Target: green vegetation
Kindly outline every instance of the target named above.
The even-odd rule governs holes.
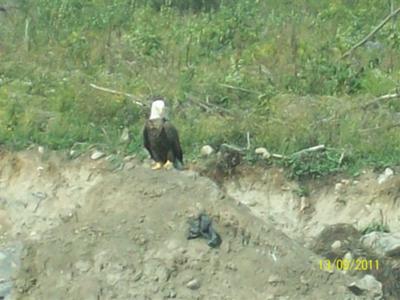
[[[362,230],[362,234],[364,235],[373,232],[386,232],[386,233],[390,232],[388,225],[381,222],[373,221],[364,229]]]
[[[141,101],[147,104],[152,95],[164,95],[168,100],[174,122],[179,128],[187,159],[196,156],[200,146],[206,143],[218,148],[223,142],[246,146],[246,132],[250,133],[252,147],[265,146],[271,152],[287,155],[308,147],[324,144],[331,150],[316,157],[293,158],[289,163],[296,176],[321,175],[340,169],[355,171],[362,166],[398,164],[400,158],[399,103],[394,99],[361,108],[375,97],[395,92],[400,80],[400,22],[395,18],[377,32],[369,42],[355,50],[349,57],[341,58],[344,53],[365,36],[390,13],[390,1],[310,0],[287,1],[277,0],[256,1],[192,0],[107,0],[40,0],[32,1],[21,0],[12,2],[6,13],[0,13],[0,141],[11,149],[23,149],[32,144],[44,145],[52,149],[69,149],[73,147],[82,151],[90,144],[114,154],[143,153],[141,130],[149,109],[136,105],[129,97],[103,92],[90,87],[90,83],[135,95]],[[122,143],[120,137],[124,127],[129,127],[132,139],[129,145]],[[344,151],[345,157],[340,167],[335,162]]]

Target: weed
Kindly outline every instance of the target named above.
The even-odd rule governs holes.
[[[307,152],[292,156],[287,162],[290,172],[290,177],[298,179],[315,178],[323,176],[337,172],[340,168],[339,164],[340,154],[336,151],[330,150],[320,152]]]
[[[384,224],[380,222],[374,221],[368,225],[361,231],[363,235],[373,232],[386,232],[386,233],[390,232],[390,230],[387,224]]]
[[[296,189],[293,191],[297,196],[301,198],[302,197],[309,197],[310,195],[310,190],[308,186],[304,185],[301,186],[297,189]]]

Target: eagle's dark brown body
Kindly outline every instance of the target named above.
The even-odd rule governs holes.
[[[157,119],[151,119],[146,121],[145,126],[143,131],[144,145],[149,152],[153,160],[158,163],[164,164],[168,161],[172,162],[176,168],[182,167],[183,163],[183,155],[182,150],[180,144],[178,132],[176,128],[165,118],[159,118]]]

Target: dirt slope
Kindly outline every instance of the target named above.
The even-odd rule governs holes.
[[[21,252],[21,267],[17,270],[11,299],[264,299],[360,299],[350,293],[345,286],[352,280],[339,272],[331,273],[319,270],[319,257],[275,228],[273,224],[254,216],[248,208],[222,193],[213,182],[190,171],[153,171],[132,159],[123,171],[113,172],[108,169],[106,161],[91,161],[84,158],[71,161],[62,160],[57,156],[40,157],[31,153],[3,154],[0,164],[1,176],[1,201],[0,220],[3,246],[11,243],[22,242],[24,246]],[[214,226],[224,240],[219,250],[209,248],[204,239],[186,240],[185,235],[188,226],[187,219],[204,209],[214,218]]]

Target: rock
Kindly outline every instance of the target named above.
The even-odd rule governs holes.
[[[6,259],[7,257],[7,255],[2,252],[0,252],[0,262]]]
[[[362,278],[356,281],[351,283],[348,287],[355,295],[359,295],[368,296],[372,298],[373,299],[383,299],[382,285],[383,284],[376,280],[374,276],[367,274]]]
[[[383,173],[379,175],[378,180],[378,184],[381,184],[385,182],[393,176],[394,174],[393,170],[389,168],[386,168]]]
[[[140,280],[143,276],[143,272],[141,271],[138,272],[134,275],[133,280],[135,282]]]
[[[39,199],[43,199],[42,200],[47,198],[48,197],[47,193],[43,192],[39,192],[41,191],[37,192],[33,192],[30,194],[33,194],[31,195]]]
[[[332,251],[336,252],[341,249],[342,244],[340,240],[337,240],[331,244],[331,247]]]
[[[395,233],[375,232],[371,232],[361,237],[360,242],[365,246],[374,250],[378,254],[382,256],[396,256],[400,255],[400,233]]]
[[[214,154],[214,150],[210,145],[206,145],[202,147],[200,151],[201,156],[205,157],[210,156],[213,152]]]
[[[271,156],[271,155],[266,148],[262,147],[260,147],[255,149],[255,153],[259,155],[263,158],[265,159],[269,159]]]
[[[75,262],[75,267],[78,271],[82,273],[86,273],[91,267],[90,263],[87,261],[83,261],[81,260],[76,263]]]
[[[278,283],[283,282],[283,281],[280,276],[276,275],[277,274],[273,274],[269,276],[268,281],[270,284],[274,284]]]
[[[310,204],[307,198],[303,196],[302,196],[300,200],[300,211],[302,212],[306,211],[304,210],[310,207]]]
[[[307,280],[302,274],[300,277],[300,282],[304,285],[308,285],[309,284],[309,280]]]
[[[176,298],[177,294],[177,292],[173,289],[167,289],[164,294],[164,298]]]
[[[236,265],[233,263],[229,263],[226,265],[226,269],[234,271],[238,270],[237,269]]]
[[[124,164],[124,169],[126,170],[130,170],[135,168],[136,164],[134,162],[130,161]]]
[[[101,158],[105,156],[105,153],[104,153],[100,151],[97,150],[93,152],[90,158],[93,160],[96,160]]]
[[[337,194],[341,192],[343,189],[343,184],[341,183],[336,183],[335,186],[335,193],[337,193]]]
[[[44,147],[43,146],[39,146],[38,148],[38,152],[41,154],[45,153],[44,152]]]
[[[348,252],[344,255],[343,259],[347,261],[352,261],[353,260],[353,256],[351,252]]]
[[[131,161],[132,160],[136,158],[136,154],[132,154],[134,155],[129,155],[124,157],[123,160],[125,162]]]
[[[190,280],[186,285],[186,287],[192,290],[196,290],[200,288],[200,282],[196,279],[192,279],[194,280]]]
[[[130,141],[130,137],[129,130],[127,127],[125,127],[122,132],[120,139],[121,142],[126,143]]]

